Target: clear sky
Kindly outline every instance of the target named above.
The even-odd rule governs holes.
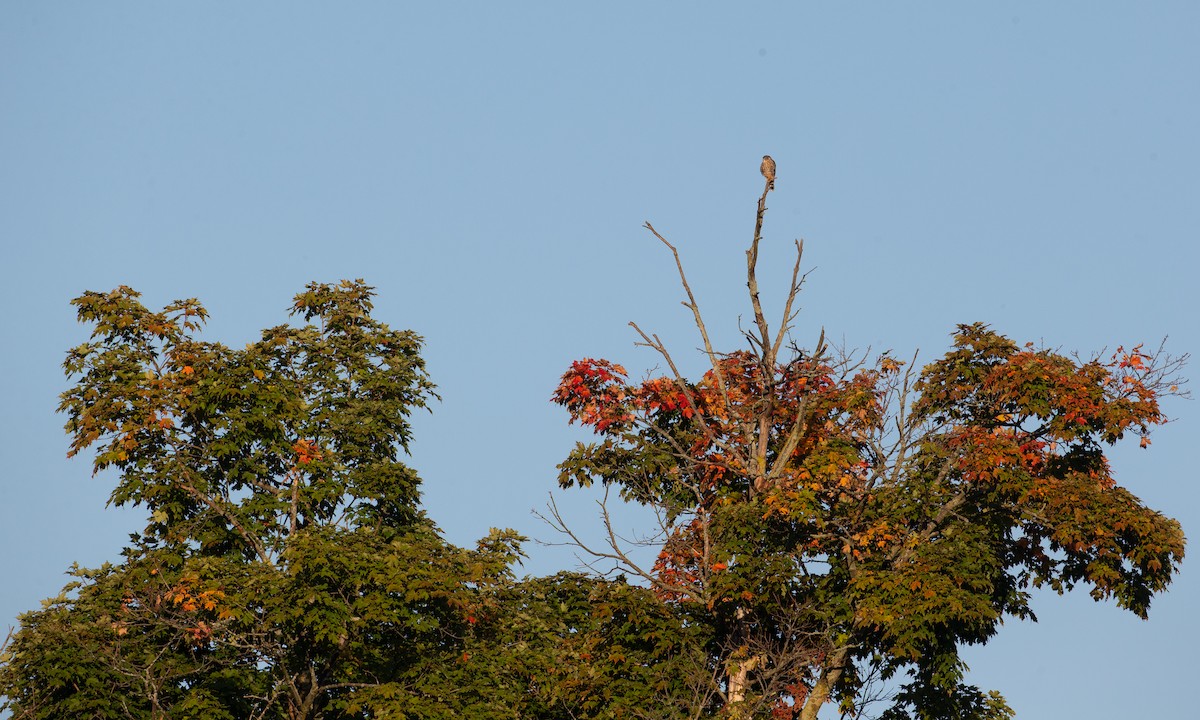
[[[308,282],[362,277],[378,288],[377,317],[426,337],[428,365],[444,400],[418,422],[412,463],[424,476],[426,508],[452,541],[466,545],[495,525],[554,540],[531,514],[555,487],[556,465],[582,435],[547,398],[572,358],[605,356],[640,372],[656,364],[625,323],[660,333],[693,370],[701,366],[668,253],[639,225],[648,219],[678,245],[713,331],[725,348],[738,347],[737,319],[746,317],[744,261],[765,152],[779,162],[763,249],[765,301],[780,300],[794,238],[805,237],[808,279],[795,338],[810,344],[821,328],[851,346],[937,355],[958,322],[985,321],[1012,337],[1086,352],[1167,337],[1175,354],[1199,349],[1196,235],[1200,229],[1200,5],[1194,2],[818,3],[148,3],[12,1],[0,4],[0,398],[0,548],[0,630],[62,586],[67,566],[112,560],[143,515],[104,507],[112,478],[91,478],[86,460],[69,461],[57,404],[64,351],[86,338],[67,302],[81,292],[131,284],[153,308],[178,297],[199,297],[214,316],[204,337],[239,346],[283,320],[292,296]],[[973,682],[1002,690],[1024,720],[1190,716],[1200,631],[1200,584],[1190,562],[1145,622],[1081,593],[1037,598],[1038,625],[1010,623],[989,647],[969,653]],[[1195,464],[1200,404],[1177,400],[1166,408],[1178,421],[1156,433],[1151,449],[1122,448],[1113,457],[1118,478],[1148,503],[1195,529],[1200,521]],[[570,552],[530,544],[526,571],[539,574],[576,566]],[[571,492],[561,497],[580,526],[590,522],[589,497]]]

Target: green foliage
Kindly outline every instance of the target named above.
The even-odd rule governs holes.
[[[393,331],[370,318],[370,287],[349,282],[336,286],[314,284],[297,297],[292,312],[320,323],[299,328],[280,326],[264,331],[261,340],[238,350],[192,336],[208,313],[194,300],[175,302],[157,314],[144,309],[133,290],[123,287],[109,293],[86,293],[74,301],[80,320],[94,325],[91,341],[72,350],[63,366],[76,384],[64,394],[60,410],[67,415],[72,454],[96,445],[94,469],[116,468],[120,475],[111,499],[115,504],[138,503],[151,511],[145,541],[160,543],[199,542],[205,554],[235,553],[270,562],[282,551],[288,535],[309,524],[400,526],[419,522],[417,475],[397,461],[397,450],[408,449],[410,410],[423,407],[433,389],[418,353],[421,339],[411,332]]]
[[[305,324],[276,326],[240,350],[198,337],[207,312],[192,299],[149,312],[130,288],[83,295],[72,302],[93,333],[63,363],[72,385],[61,397],[72,454],[94,450],[93,471],[115,478],[111,502],[145,508],[147,519],[118,564],[80,570],[61,595],[26,615],[0,662],[0,695],[15,718],[541,718],[814,718],[826,702],[853,716],[885,698],[882,720],[1006,720],[1013,715],[1000,696],[967,684],[959,647],[988,642],[1006,616],[1033,619],[1028,591],[1043,586],[1062,592],[1080,584],[1142,617],[1175,575],[1185,550],[1181,528],[1116,484],[1103,452],[1130,433],[1147,445],[1179,361],[1122,348],[1110,358],[1084,360],[1014,343],[980,324],[961,326],[947,355],[918,370],[883,355],[872,364],[832,355],[824,344],[780,358],[783,335],[772,341],[755,294],[753,245],[749,276],[758,330],[748,350],[708,354],[713,367],[696,381],[677,375],[630,383],[620,364],[580,360],[567,372],[553,398],[599,437],[576,446],[560,467],[562,487],[600,483],[660,512],[666,537],[652,568],[635,563],[616,540],[600,552],[639,582],[568,573],[516,581],[512,574],[523,537],[496,529],[470,550],[446,543],[419,507],[420,477],[399,459],[411,440],[410,414],[436,396],[420,356],[421,339],[372,319],[371,289],[361,282],[308,286],[292,307]],[[881,680],[895,691],[887,699],[874,692]],[[665,347],[642,335],[675,368]]]
[[[75,299],[80,319],[94,326],[90,341],[70,351],[64,366],[74,385],[61,396],[73,453],[95,447],[94,470],[116,470],[112,503],[144,506],[149,522],[133,539],[122,564],[75,572],[78,580],[46,608],[24,615],[9,661],[0,666],[0,692],[16,718],[135,717],[275,718],[456,717],[463,707],[457,665],[479,608],[509,579],[509,565],[519,556],[519,536],[497,530],[470,552],[447,544],[418,507],[419,477],[397,458],[410,442],[409,414],[432,397],[416,334],[392,330],[371,318],[371,289],[358,281],[333,286],[314,284],[296,298],[293,312],[311,324],[273,327],[242,350],[196,338],[207,312],[194,300],[175,302],[159,313],[146,310],[129,287]]]
[[[574,718],[642,718],[651,707],[653,718],[693,718],[696,704],[711,710],[716,704],[712,698],[697,697],[696,691],[712,673],[704,628],[688,625],[648,589],[628,584],[623,577],[610,581],[573,573],[561,573],[552,577],[528,579],[507,588],[496,597],[497,604],[477,626],[468,650],[471,681],[486,698],[485,708],[472,707],[466,717],[532,717],[544,720],[566,720]]]

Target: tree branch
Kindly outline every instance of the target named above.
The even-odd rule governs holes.
[[[688,297],[688,301],[682,304],[692,310],[695,324],[701,334],[705,349],[718,382],[718,386],[722,393],[727,398],[726,383],[723,371],[719,364],[697,302],[688,282],[677,249],[669,242],[647,221],[644,226],[670,249],[675,260],[682,285]]]

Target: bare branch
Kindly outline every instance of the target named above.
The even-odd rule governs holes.
[[[800,291],[804,278],[799,275],[803,253],[803,240],[795,240],[796,250],[796,256],[790,285],[780,326],[777,332],[775,341],[771,348],[771,356],[776,359],[795,315],[792,310],[794,302]]]
[[[764,369],[774,362],[768,324],[764,315],[760,300],[756,272],[761,232],[764,216],[766,210],[765,201],[770,188],[768,183],[758,201],[755,229],[750,249],[747,250],[747,285],[754,313],[755,319],[760,335],[758,341],[762,349],[763,354],[762,361]]]
[[[698,304],[687,280],[677,249],[669,242],[647,221],[644,226],[670,249],[675,260],[682,285],[688,297],[688,302],[682,304],[692,310],[695,324],[701,334],[707,355],[718,381],[718,385],[724,395],[726,391],[726,382],[701,314]]]

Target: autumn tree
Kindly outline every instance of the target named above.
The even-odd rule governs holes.
[[[661,523],[660,550],[654,563],[641,562],[614,530],[606,510],[602,515],[607,542],[589,545],[551,506],[551,521],[593,557],[646,584],[686,627],[702,628],[709,668],[693,674],[706,688],[696,693],[692,717],[812,719],[831,702],[847,717],[998,719],[1012,715],[1000,695],[966,684],[959,648],[989,641],[1004,617],[1034,620],[1029,591],[1042,586],[1062,593],[1078,584],[1144,618],[1153,595],[1166,589],[1184,554],[1180,524],[1146,507],[1115,480],[1104,450],[1130,434],[1147,447],[1151,429],[1166,420],[1158,401],[1179,391],[1176,375],[1184,360],[1136,345],[1086,359],[1009,340],[980,323],[959,326],[949,353],[922,367],[892,357],[836,352],[821,338],[808,349],[792,343],[790,333],[802,280],[800,242],[780,322],[772,327],[760,301],[757,276],[769,180],[760,197],[746,258],[751,322],[742,349],[716,349],[675,247],[648,222],[645,228],[671,251],[709,369],[699,378],[686,377],[661,338],[631,323],[642,345],[656,353],[668,374],[636,381],[618,363],[590,358],[576,361],[563,376],[553,399],[598,437],[578,445],[561,465],[561,487],[601,485],[654,510]]]
[[[449,545],[419,507],[419,477],[398,459],[410,441],[409,415],[434,395],[415,333],[393,330],[370,317],[372,290],[360,281],[311,285],[296,297],[292,312],[307,323],[272,327],[242,350],[197,338],[207,313],[195,300],[176,301],[157,313],[145,308],[131,288],[86,293],[73,301],[80,320],[93,326],[91,340],[70,351],[64,366],[72,385],[62,396],[72,455],[92,449],[94,471],[116,479],[110,502],[145,508],[148,524],[132,537],[120,563],[74,571],[75,581],[41,609],[27,614],[0,664],[0,695],[14,718],[306,718],[491,716],[489,700],[477,694],[465,648],[495,590],[508,582],[519,539],[510,532],[494,531],[472,551]]]

